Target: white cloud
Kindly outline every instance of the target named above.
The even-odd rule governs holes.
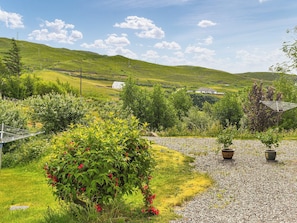
[[[59,19],[56,19],[52,22],[46,21],[40,25],[41,29],[32,31],[29,35],[29,39],[33,40],[46,41],[54,41],[62,43],[67,43],[72,44],[76,41],[83,38],[83,34],[80,31],[76,30],[72,30],[76,27],[72,24],[68,24],[63,21]]]
[[[123,35],[119,36],[116,34],[110,34],[105,40],[99,39],[95,40],[93,43],[89,44],[85,43],[81,44],[81,48],[82,47],[90,49],[92,48],[103,49],[110,49],[118,47],[124,47],[128,45],[130,45],[130,41],[128,39],[126,34],[121,34]]]
[[[207,38],[199,40],[199,45],[211,45],[213,42],[213,37],[212,36],[208,36]]]
[[[22,16],[20,14],[8,12],[4,11],[0,9],[0,22],[4,22],[7,28],[15,29],[16,28],[24,28],[24,25],[22,20]]]
[[[268,1],[270,0],[259,0],[259,3],[263,3]]]
[[[153,50],[148,50],[146,53],[141,55],[143,57],[141,58],[150,59],[155,59],[160,57],[158,53],[159,52],[157,52]]]
[[[214,55],[215,55],[215,51],[214,50],[210,50],[206,48],[203,48],[195,46],[188,46],[185,51],[185,53],[190,54],[194,54],[194,57],[197,59],[202,59],[211,60]]]
[[[200,27],[204,28],[217,25],[218,24],[209,20],[201,20],[197,25]]]
[[[129,45],[130,45],[130,41],[127,38],[126,34],[122,34],[122,36],[117,36],[117,34],[111,34],[105,41],[106,44],[108,45],[112,45],[118,47],[123,47]]]
[[[143,38],[148,38],[161,39],[165,37],[165,33],[164,32],[161,28],[156,26],[152,21],[146,18],[135,16],[128,16],[125,20],[125,22],[115,24],[114,27],[131,29],[140,30],[142,31],[135,34],[138,35],[136,36]]]
[[[90,44],[86,43],[81,44],[81,47],[89,49],[104,49],[107,55],[122,55],[129,58],[136,59],[138,58],[136,54],[130,50],[125,48],[126,46],[130,45],[130,41],[128,39],[126,34],[121,34],[121,37],[116,34],[110,34],[105,40],[99,39],[95,40],[94,42]]]
[[[163,41],[158,43],[157,42],[154,46],[155,48],[162,49],[178,50],[182,49],[181,48],[179,44],[173,41],[171,42]]]
[[[135,53],[128,49],[121,47],[117,47],[115,48],[110,48],[107,52],[107,54],[111,56],[114,55],[120,55],[133,59],[138,59],[137,55]]]
[[[95,40],[93,43],[89,44],[85,43],[81,44],[81,47],[89,49],[96,48],[103,49],[107,48],[107,46],[104,41],[105,40],[97,39],[99,40]]]
[[[176,57],[183,58],[184,57],[184,53],[180,51],[176,51],[178,52],[174,52],[174,54]]]

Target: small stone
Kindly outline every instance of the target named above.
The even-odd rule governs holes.
[[[14,205],[16,206],[11,206],[10,209],[11,211],[18,210],[24,210],[29,208],[29,206],[20,206]]]

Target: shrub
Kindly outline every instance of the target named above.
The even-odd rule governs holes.
[[[79,126],[64,133],[57,137],[54,143],[57,153],[45,167],[49,179],[48,183],[54,187],[54,194],[60,199],[70,203],[74,203],[86,207],[91,204],[99,213],[103,207],[115,199],[120,197],[125,194],[130,194],[138,187],[144,196],[145,206],[144,212],[151,214],[158,214],[158,211],[151,205],[154,197],[150,189],[149,184],[154,161],[149,151],[150,145],[148,141],[140,136],[139,122],[136,118],[132,118],[125,120],[115,118],[104,121],[97,121],[87,126]]]
[[[62,131],[67,129],[70,124],[74,124],[81,123],[86,113],[86,109],[82,99],[78,98],[71,94],[63,94],[52,93],[42,96],[35,96],[30,99],[31,104],[33,109],[33,119],[38,122],[39,121],[43,124],[43,128],[47,133],[52,132],[57,132]]]
[[[22,104],[17,102],[18,101],[0,100],[0,124],[3,123],[12,127],[21,128],[27,128],[27,116],[24,111],[22,107]]]
[[[35,161],[41,158],[44,154],[45,153],[48,146],[48,143],[47,139],[39,136],[37,137],[36,137],[25,140],[18,141],[10,143],[8,144],[11,144],[9,150],[3,155],[3,159],[2,166],[5,167],[14,167],[18,165],[24,165],[28,164],[33,161]],[[6,144],[5,147],[10,145]]]

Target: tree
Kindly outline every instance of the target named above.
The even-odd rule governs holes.
[[[248,123],[250,130],[254,132],[257,131],[261,132],[275,125],[279,122],[281,113],[279,113],[269,108],[260,101],[267,101],[280,100],[282,96],[281,93],[275,94],[275,89],[270,86],[265,90],[263,87],[263,83],[258,84],[254,82],[254,84],[249,92],[248,96],[248,100],[244,103],[244,111],[248,119]]]
[[[218,98],[214,96],[195,93],[191,94],[190,95],[191,99],[192,97],[193,104],[199,108],[201,109],[199,110],[203,110],[204,103],[206,103],[206,102],[210,104],[213,104],[219,100]]]
[[[173,105],[170,102],[165,96],[164,92],[162,90],[160,85],[155,85],[154,88],[152,95],[152,104],[151,109],[152,119],[150,123],[152,128],[157,129],[168,128],[174,126],[174,125],[177,121],[177,117],[176,112]]]
[[[176,113],[173,105],[169,99],[167,98],[162,90],[160,85],[155,85],[152,93],[147,92],[146,90],[142,90],[139,86],[136,85],[134,80],[130,77],[126,82],[120,97],[123,102],[123,109],[125,110],[129,109],[132,111],[133,115],[137,117],[141,123],[146,122],[150,124],[150,129],[159,129],[171,127],[176,123],[177,119]]]
[[[171,98],[171,100],[175,109],[177,113],[178,119],[179,117],[180,121],[183,116],[187,116],[187,114],[189,110],[193,105],[193,102],[191,98],[187,93],[186,89],[181,89],[172,93]]]
[[[120,97],[123,102],[123,109],[126,110],[128,109],[132,111],[133,115],[137,117],[142,123],[146,122],[150,122],[151,118],[151,100],[150,96],[147,91],[143,90],[138,86],[136,84],[134,80],[130,76],[127,81],[126,80],[125,85],[121,94]]]
[[[295,83],[290,76],[284,74],[280,74],[280,76],[273,84],[276,89],[277,92],[282,92],[282,99],[287,102],[290,102],[297,103],[297,89],[295,85]],[[297,109],[293,109],[287,111],[282,114],[282,117],[279,124],[279,127],[285,129],[296,129],[297,127]]]
[[[3,62],[9,75],[18,76],[19,78],[21,73],[22,67],[21,58],[20,54],[20,50],[15,40],[13,38],[11,43],[12,45],[12,46],[10,50],[6,53],[5,52],[5,57],[3,58]]]
[[[220,122],[225,128],[229,125],[235,125],[239,128],[239,123],[243,115],[243,111],[239,101],[237,95],[232,93],[227,93],[223,98],[214,104],[213,110],[213,114]]]

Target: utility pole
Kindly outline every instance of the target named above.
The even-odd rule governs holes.
[[[80,97],[82,97],[82,65],[80,62]]]

